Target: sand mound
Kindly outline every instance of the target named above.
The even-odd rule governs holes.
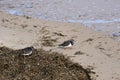
[[[56,52],[54,52],[46,51],[42,49],[34,50],[32,55],[28,56],[20,56],[20,50],[13,50],[6,47],[0,47],[0,76],[1,74],[0,80],[91,80],[88,71],[84,69],[78,64],[71,62],[69,59],[62,55]]]

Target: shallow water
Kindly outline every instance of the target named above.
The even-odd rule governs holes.
[[[68,22],[74,22],[86,24],[98,24],[103,23],[101,24],[109,23],[120,22],[120,18],[116,19],[108,20],[96,19],[98,20],[68,20]]]
[[[88,27],[94,27],[97,31],[101,31],[106,32],[111,35],[113,35],[111,36],[118,35],[114,37],[120,37],[119,33],[120,31],[120,4],[120,0],[51,0],[53,1],[47,0],[0,0],[0,10],[10,14],[20,15],[21,16],[25,15],[30,16],[35,18],[39,18],[45,20],[59,21],[64,22],[70,22],[79,23],[83,24]]]

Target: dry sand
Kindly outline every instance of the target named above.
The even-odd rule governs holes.
[[[85,68],[92,68],[92,72],[93,71],[96,73],[91,75],[93,79],[94,80],[120,80],[120,43],[115,41],[114,38],[113,38],[109,36],[85,27],[83,27],[83,25],[72,23],[63,23],[57,22],[43,21],[38,19],[34,19],[27,17],[21,17],[13,15],[9,15],[2,12],[0,12],[0,45],[2,46],[6,46],[14,49],[18,49],[33,45],[35,48],[39,48],[42,47],[47,50],[51,50],[60,52],[67,56],[71,56],[70,57],[71,60],[80,64]],[[56,46],[65,40],[71,39],[72,38],[76,40],[75,44],[71,49],[63,50],[65,49],[60,49]],[[43,39],[48,40],[50,40],[54,43],[51,45],[44,46],[44,41]],[[79,51],[84,53],[83,54],[75,53]]]

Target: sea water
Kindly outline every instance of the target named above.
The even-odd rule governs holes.
[[[0,11],[3,11],[10,14],[18,15],[23,16],[25,15],[45,20],[59,21],[64,22],[70,22],[79,23],[83,24],[88,27],[93,27],[96,29],[94,30],[106,32],[112,36],[116,37],[120,37],[120,2],[119,0],[84,0],[49,0],[0,0]],[[119,39],[120,41],[120,38]]]

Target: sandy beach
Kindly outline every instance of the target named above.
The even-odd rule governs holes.
[[[120,43],[116,41],[115,40],[113,37],[107,35],[100,32],[96,32],[96,31],[85,27],[82,25],[75,23],[66,23],[60,22],[44,21],[39,19],[35,19],[27,16],[22,17],[8,14],[1,12],[0,13],[0,38],[0,46],[6,46],[13,49],[20,49],[31,45],[35,47],[36,48],[41,48],[41,47],[46,50],[48,50],[60,52],[60,53],[70,57],[70,59],[74,62],[76,62],[83,66],[85,68],[91,68],[94,73],[95,71],[95,74],[91,74],[92,80],[119,80],[120,78]],[[73,49],[64,49],[58,48],[58,45],[66,40],[72,39],[71,38],[75,40],[75,45],[71,48]],[[79,52],[81,52],[84,54],[79,54]],[[44,42],[45,40],[49,42]]]
[[[55,21],[66,22],[70,22],[83,24],[87,27],[95,28],[96,31],[107,33],[108,35],[115,36],[119,42],[120,40],[120,5],[119,6],[120,2],[119,0],[99,0],[63,0],[32,0],[34,1],[28,0],[0,0],[0,11],[7,12],[5,13],[12,14],[22,16],[26,15],[34,18],[38,18],[44,20]]]

